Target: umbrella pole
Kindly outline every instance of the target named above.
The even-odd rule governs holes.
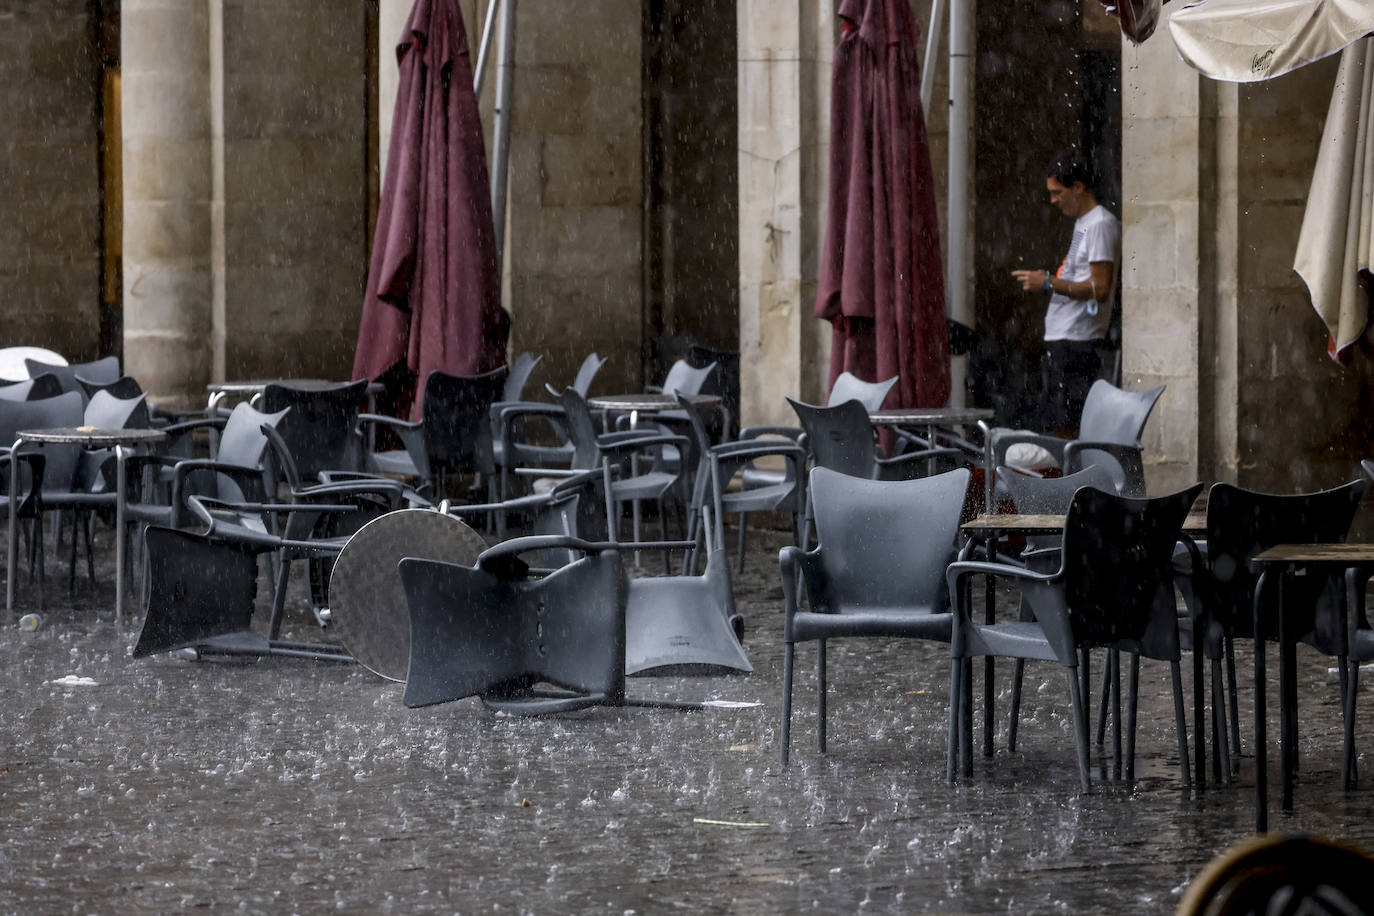
[[[490,0],[483,29],[474,78],[474,95],[480,96],[484,81],[487,59],[494,30],[494,25],[501,0]]]
[[[948,174],[948,248],[946,277],[948,314],[950,318],[971,328],[974,324],[967,289],[969,193],[968,182],[972,38],[972,0],[950,0],[950,88]],[[964,406],[968,356],[951,357],[951,406]]]
[[[493,142],[493,164],[491,194],[495,234],[498,275],[502,269],[505,239],[510,125],[510,109],[513,85],[516,0],[506,0],[502,5],[502,24],[499,50],[495,110],[495,134]]]
[[[928,117],[932,100],[934,81],[933,76],[938,52],[940,32],[944,13],[945,0],[933,0],[931,10],[924,62],[921,73],[921,81],[920,96],[923,113]]]

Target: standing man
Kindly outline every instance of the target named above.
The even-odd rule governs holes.
[[[1045,351],[1042,368],[1049,414],[1047,426],[1058,432],[1076,428],[1090,386],[1101,374],[1101,346],[1110,324],[1120,258],[1120,221],[1096,200],[1094,173],[1086,158],[1074,152],[1059,155],[1047,173],[1046,183],[1051,202],[1076,222],[1068,252],[1057,270],[1016,270],[1011,273],[1025,291],[1043,291],[1051,294],[1045,320]]]

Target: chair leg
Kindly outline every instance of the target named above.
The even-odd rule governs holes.
[[[1120,682],[1120,650],[1113,649],[1108,651],[1108,662],[1106,667],[1110,675],[1110,689],[1112,709],[1113,728],[1112,779],[1118,782],[1123,776],[1122,717]]]
[[[962,660],[954,657],[951,662],[949,714],[946,783],[954,785],[961,742],[959,724],[961,720],[961,707],[963,700],[961,688],[962,674]]]
[[[1200,625],[1194,629],[1198,631],[1192,650],[1193,709],[1195,752],[1196,757],[1194,765],[1199,791],[1205,787],[1206,758],[1204,732],[1206,726],[1204,677],[1203,673],[1204,657]],[[1213,748],[1215,753],[1216,733],[1214,729],[1213,736]]]
[[[794,646],[793,642],[786,642],[784,649],[783,672],[783,695],[780,742],[780,755],[782,765],[786,766],[789,762],[790,740],[790,728],[792,701],[793,669],[794,661]]]
[[[1112,658],[1109,651],[1104,661],[1100,693],[1100,699],[1096,730],[1096,745],[1100,748],[1104,746],[1108,719],[1108,706],[1112,699]],[[1085,697],[1089,695],[1087,691],[1085,681]]]
[[[971,776],[973,764],[973,686],[972,682],[973,666],[973,658],[963,658],[961,691],[962,697],[960,712],[961,716],[961,748],[964,776]]]
[[[820,638],[817,642],[818,647],[817,670],[818,720],[817,727],[818,749],[821,754],[826,752],[827,685],[826,670],[826,640]]]
[[[746,540],[747,524],[747,513],[739,512],[739,527],[737,540],[738,568],[739,573],[743,575],[744,569]]]
[[[660,524],[660,536],[662,541],[667,542],[668,540],[667,520],[664,502],[661,497],[656,503]],[[669,549],[664,549],[662,553],[664,562],[664,567],[665,575],[671,575],[671,559]]]
[[[70,535],[69,556],[69,578],[68,585],[69,595],[73,595],[75,590],[75,572],[77,557],[77,527],[80,522],[81,512],[74,510],[70,513],[72,530]]]
[[[1025,659],[1016,659],[1014,665],[1014,672],[1008,738],[1008,747],[1010,752],[1015,753],[1019,720],[1019,714],[1022,696],[1022,686],[1025,663]]]
[[[1342,783],[1344,791],[1351,791],[1357,783],[1357,764],[1354,745],[1354,724],[1358,687],[1359,665],[1358,661],[1347,659],[1343,670],[1348,668],[1343,699],[1344,725],[1344,734],[1342,766]]]
[[[1085,692],[1081,687],[1077,673],[1070,668],[1068,675],[1078,765],[1081,785],[1084,792],[1090,791],[1089,772],[1089,736],[1087,722],[1087,711],[1085,707]]]
[[[89,582],[93,588],[96,584],[96,579],[94,567],[93,544],[93,531],[95,523],[95,516],[93,512],[86,516],[86,521],[83,527],[83,531]]]
[[[1186,718],[1184,708],[1181,667],[1178,661],[1172,661],[1171,666],[1171,674],[1174,697],[1175,715],[1175,724],[1180,756],[1180,769],[1183,788],[1187,790],[1191,789],[1189,754],[1187,740]],[[1134,698],[1132,715],[1134,723]]]
[[[1239,722],[1237,681],[1235,663],[1235,652],[1233,639],[1228,635],[1224,641],[1229,689],[1229,711],[1231,734],[1231,776],[1239,775],[1239,761],[1241,750],[1241,740]]]
[[[1125,743],[1123,763],[1123,777],[1129,784],[1134,781],[1135,744],[1138,706],[1138,688],[1140,657],[1138,653],[1130,653],[1130,667],[1127,692],[1127,710],[1128,722],[1125,732]],[[1187,763],[1185,755],[1185,769]]]
[[[1221,660],[1214,660],[1211,666],[1212,718],[1213,750],[1212,761],[1214,780],[1220,784],[1223,780],[1229,784],[1232,775],[1231,768],[1231,741],[1227,734],[1226,709],[1226,695],[1222,672]]]
[[[284,616],[284,611],[290,571],[290,563],[285,550],[281,550],[274,554],[268,554],[276,559],[277,567],[272,607],[268,625],[269,640],[275,640],[279,638]]]

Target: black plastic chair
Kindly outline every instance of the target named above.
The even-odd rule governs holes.
[[[954,554],[954,543],[971,473],[964,469],[913,481],[883,482],[858,479],[820,466],[811,472],[809,490],[816,517],[818,544],[810,551],[785,546],[778,557],[785,604],[781,760],[785,765],[789,759],[794,651],[796,642],[817,642],[818,749],[826,751],[826,647],[828,639],[861,636],[914,638],[948,642],[952,619],[944,586],[944,569]],[[809,610],[802,610],[798,582],[805,584]]]
[[[503,367],[482,375],[466,377],[434,371],[426,378],[421,422],[410,422],[375,414],[362,414],[359,421],[389,429],[399,435],[404,449],[375,452],[371,455],[370,470],[418,478],[420,489],[446,493],[448,474],[474,473],[486,477],[489,502],[495,499],[496,491],[490,408],[503,393],[507,370]]]
[[[1068,440],[1056,436],[1024,430],[993,429],[989,444],[989,468],[1007,464],[1007,449],[1014,444],[1027,443],[1039,446],[1050,452],[1064,473],[1069,474],[1089,465],[1102,464],[1112,472],[1116,491],[1128,496],[1142,497],[1146,494],[1140,437],[1151,412],[1165,389],[1161,386],[1142,392],[1127,392],[1101,379],[1091,386],[1080,416],[1078,439]]]
[[[18,401],[31,400],[41,400],[57,396],[64,393],[60,382],[52,373],[44,373],[34,378],[10,382],[0,383],[0,399]]]
[[[1132,779],[1139,656],[1168,661],[1171,671],[1183,788],[1191,788],[1172,562],[1184,519],[1203,486],[1199,483],[1181,492],[1153,499],[1132,499],[1086,487],[1075,493],[1067,514],[1059,570],[1047,573],[999,563],[962,561],[951,564],[946,575],[955,606],[953,634],[947,778],[952,784],[961,755],[965,777],[972,773],[971,658],[985,656],[1052,661],[1066,667],[1082,790],[1089,791],[1089,740],[1085,696],[1079,680],[1079,650],[1094,648],[1114,649],[1132,654],[1125,767],[1127,779]],[[1017,580],[1035,619],[979,625],[971,615],[971,575],[1002,575]]]
[[[62,366],[44,363],[36,360],[26,359],[25,364],[31,378],[50,373],[57,378],[64,392],[74,391],[80,394],[84,401],[90,399],[77,377],[98,382],[113,382],[121,376],[119,359],[115,356],[108,356],[95,361]]]
[[[290,411],[276,427],[303,478],[316,479],[322,471],[363,471],[365,467],[365,451],[358,424],[369,381],[363,380],[321,388],[293,387],[290,383],[270,384],[265,387],[260,409],[267,413]]]
[[[1109,470],[1099,465],[1093,465],[1065,477],[1045,478],[1028,475],[1004,466],[997,468],[998,478],[1005,483],[1019,514],[1066,514],[1076,491],[1083,487],[1091,487],[1105,492],[1116,493],[1115,483]],[[1062,534],[1026,537],[1025,550],[1020,559],[1027,567],[1042,573],[1054,572],[1061,564]],[[1016,659],[1008,740],[1009,750],[1015,752],[1017,736],[1025,659]],[[1107,689],[1113,681],[1113,670],[1104,670],[1103,693],[1100,709],[1104,717],[1108,700]],[[1090,696],[1087,653],[1080,660],[1084,674],[1082,680],[1085,704]],[[1034,618],[1031,609],[1023,596],[1021,601],[1020,618],[1023,622]],[[1098,744],[1103,743],[1105,722],[1099,721]]]
[[[1212,717],[1214,737],[1214,768],[1231,776],[1238,770],[1240,741],[1234,639],[1253,639],[1257,576],[1248,561],[1261,552],[1280,543],[1342,543],[1369,482],[1359,479],[1336,488],[1313,493],[1288,495],[1266,494],[1219,482],[1210,489],[1207,505],[1206,553],[1197,555],[1190,579],[1193,608],[1194,651],[1203,652],[1211,662]],[[1344,584],[1335,576],[1287,577],[1288,589],[1283,598],[1294,637],[1336,656],[1344,635],[1317,631],[1318,614],[1329,620],[1332,613],[1344,613],[1331,607],[1344,601]],[[1296,739],[1296,717],[1286,713],[1296,710],[1296,681],[1286,675],[1281,684],[1283,727],[1292,739]],[[1224,657],[1230,689],[1223,692],[1222,661]],[[1292,665],[1281,662],[1281,668],[1291,675]],[[1195,714],[1201,722],[1201,697]],[[1277,633],[1265,633],[1267,639],[1278,639]],[[1229,742],[1226,738],[1228,713],[1230,721]]]
[[[40,593],[40,607],[46,607],[46,584],[43,540],[45,503],[42,496],[45,489],[54,494],[70,491],[81,451],[77,446],[25,444],[16,456],[11,449],[20,430],[76,427],[84,421],[80,394],[68,392],[56,397],[32,401],[12,401],[0,399],[0,442],[7,456],[3,491],[8,502],[9,474],[18,462],[18,505],[6,509],[15,512],[15,523],[23,522],[29,533],[27,556],[31,581],[37,573]],[[17,576],[16,569],[8,569],[9,576]]]

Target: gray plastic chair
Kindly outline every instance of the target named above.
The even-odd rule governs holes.
[[[522,399],[530,377],[534,370],[543,359],[543,355],[537,356],[527,352],[521,352],[511,364],[500,398],[501,401],[516,402]]]
[[[1127,392],[1101,379],[1091,386],[1081,414],[1078,438],[1074,440],[1023,430],[993,429],[990,439],[990,467],[1005,465],[1007,449],[1013,444],[1028,443],[1040,446],[1052,454],[1066,475],[1092,464],[1101,464],[1111,470],[1116,490],[1124,495],[1140,497],[1145,495],[1145,482],[1140,437],[1151,412],[1165,389],[1161,386],[1142,392]]]
[[[1086,487],[1076,492],[1067,514],[1059,569],[1046,573],[1000,563],[962,561],[951,564],[946,574],[955,605],[953,633],[947,777],[952,784],[961,755],[965,777],[972,773],[971,658],[985,656],[1052,661],[1066,667],[1082,789],[1089,791],[1089,739],[1085,698],[1079,679],[1079,650],[1094,648],[1115,649],[1132,654],[1125,767],[1128,780],[1133,777],[1138,662],[1140,655],[1170,663],[1182,783],[1186,790],[1191,784],[1180,667],[1180,644],[1175,604],[1172,559],[1185,517],[1202,488],[1201,482],[1184,491],[1155,499],[1132,499]],[[1016,580],[1031,607],[1035,619],[982,624],[973,620],[971,575],[994,575]]]
[[[861,636],[914,638],[948,642],[952,620],[944,585],[944,569],[954,554],[954,543],[970,477],[967,468],[913,481],[885,482],[865,480],[820,467],[811,472],[809,490],[817,519],[818,545],[810,551],[784,546],[779,557],[785,612],[781,761],[786,764],[789,758],[794,650],[797,642],[817,642],[818,749],[826,751],[826,647],[828,639]],[[802,610],[798,582],[804,583],[809,610]]]
[[[688,541],[696,539],[704,507],[710,502],[718,519],[722,519],[727,511],[739,513],[739,527],[737,549],[739,570],[743,573],[748,513],[759,511],[787,511],[792,515],[793,543],[801,543],[801,522],[805,509],[805,452],[796,444],[774,440],[744,440],[712,446],[700,411],[687,399],[679,394],[678,402],[691,430],[687,464],[695,467],[692,482],[692,495],[688,509]],[[750,489],[729,490],[728,483],[759,457],[782,457],[787,464],[777,483]],[[687,557],[690,568],[695,566],[695,550]]]

